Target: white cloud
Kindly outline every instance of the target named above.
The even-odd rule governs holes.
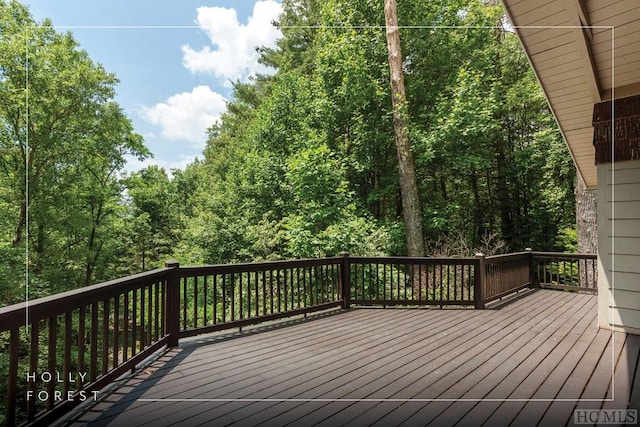
[[[218,78],[227,80],[245,79],[250,75],[257,73],[269,73],[269,68],[257,63],[258,57],[256,47],[264,46],[271,47],[275,46],[275,41],[281,36],[281,32],[271,24],[281,12],[281,5],[273,0],[262,0],[255,3],[252,14],[246,24],[240,23],[235,10],[219,7],[201,7],[197,9],[197,23],[206,33],[214,47],[205,46],[199,50],[195,50],[189,45],[182,46],[183,56],[183,65],[193,73],[199,72],[212,74]]]
[[[197,86],[190,92],[184,92],[171,96],[164,103],[159,103],[152,107],[142,107],[141,112],[144,119],[149,122],[160,127],[162,137],[174,140],[184,140],[203,147],[206,139],[206,130],[217,121],[226,108],[226,99],[221,95],[213,91],[207,86]]]
[[[151,158],[143,159],[145,160],[140,160],[134,156],[125,156],[126,163],[124,168],[125,172],[129,174],[154,165],[159,166],[159,162],[155,159]]]
[[[178,160],[171,161],[152,158],[148,158],[141,161],[133,156],[127,156],[126,159],[127,162],[124,169],[128,174],[144,169],[150,166],[156,166],[164,168],[168,175],[172,177],[172,169],[179,169],[184,170],[189,164],[193,163],[198,156],[196,155],[181,155]]]
[[[165,161],[159,160],[159,165],[165,168],[169,174],[172,169],[179,169],[184,170],[187,166],[195,161],[198,157],[202,158],[202,155],[198,156],[199,155],[181,155],[179,159],[172,161]]]

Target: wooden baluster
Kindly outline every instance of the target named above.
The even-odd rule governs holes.
[[[217,324],[218,322],[217,317],[218,313],[217,306],[217,296],[218,292],[217,283],[217,279],[218,275],[214,273],[213,278],[213,316],[214,322],[212,323]]]
[[[160,293],[160,283],[156,281],[155,285],[154,300],[154,325],[155,323],[154,332],[154,340],[155,342],[159,341],[162,327],[160,323]]]
[[[278,309],[277,313],[281,312],[281,299],[280,272],[279,268],[275,270],[276,274],[276,283],[277,289],[276,287],[277,295]]]
[[[188,290],[188,284],[186,276],[182,281],[182,314],[183,326],[183,330],[187,330],[187,316],[188,298],[188,294],[187,296]]]
[[[253,271],[253,285],[254,299],[253,306],[255,307],[254,312],[254,316],[257,317],[259,316],[260,298],[259,275],[257,271]],[[248,273],[249,276],[252,273]]]
[[[14,426],[16,423],[16,410],[17,388],[18,359],[19,355],[19,329],[10,329],[9,350],[9,363],[7,375],[6,421],[8,426]]]
[[[227,321],[226,310],[227,303],[226,299],[226,274],[223,274],[222,277],[222,321],[223,323]]]
[[[63,349],[63,396],[66,398],[70,389],[70,381],[69,377],[71,372],[71,365],[72,325],[72,314],[69,310],[65,314],[64,346]]]
[[[137,297],[138,291],[136,288],[132,293],[132,336],[131,341],[132,339],[131,352],[132,356],[136,354],[137,342],[137,323],[138,311],[137,307],[138,301]]]
[[[97,302],[92,304],[91,309],[91,325],[90,364],[90,378],[91,382],[97,381],[98,373],[98,330],[99,326],[98,317],[99,307]]]
[[[283,271],[284,276],[283,279],[283,284],[284,304],[284,311],[288,311],[288,294],[289,296],[288,289],[288,284],[287,280],[288,272],[289,268],[285,268]]]
[[[79,311],[78,323],[79,327],[78,329],[77,346],[78,355],[77,364],[77,370],[78,374],[76,380],[76,390],[81,390],[84,384],[82,378],[80,374],[84,375],[85,371],[85,342],[86,324],[85,326],[86,318],[86,306],[82,306]]]
[[[123,302],[123,356],[122,360],[124,361],[128,360],[129,354],[128,350],[129,348],[129,333],[128,335],[129,327],[129,291],[124,293]]]
[[[57,353],[57,316],[51,316],[48,321],[48,365],[47,369],[49,373],[58,372],[57,367],[56,353]],[[54,404],[55,381],[49,381],[46,387],[48,394],[45,406],[47,410],[51,410],[53,408]]]
[[[119,361],[119,332],[120,332],[119,328],[120,318],[119,320],[120,296],[118,295],[114,297],[114,329],[113,338],[114,336],[113,343],[113,354],[112,365],[114,369],[117,368]]]
[[[146,313],[145,306],[146,299],[145,296],[145,288],[141,286],[140,291],[140,350],[144,349],[147,345],[146,340],[145,327],[146,329],[145,314]]]
[[[37,321],[30,325],[31,329],[30,334],[29,373],[32,375],[37,375],[38,371],[39,345],[39,322]],[[30,422],[34,420],[36,412],[36,380],[29,380],[27,386],[27,390],[31,392],[31,399],[27,399],[27,421]],[[8,402],[7,409],[15,411],[15,398],[17,393],[9,390],[8,397],[14,396],[14,402]],[[9,376],[13,374],[17,375],[17,364],[15,367],[10,360],[9,371]],[[11,386],[11,376],[8,379],[9,386]],[[8,414],[8,420],[14,418]],[[14,350],[10,349],[10,354]],[[13,344],[13,340],[11,337],[11,341]]]
[[[207,325],[208,323],[207,309],[208,303],[207,299],[208,293],[208,285],[207,280],[208,276],[204,274],[203,278],[203,282],[204,292],[203,297],[204,295],[203,302],[204,306],[203,307],[203,313],[204,325]]]
[[[251,276],[250,272],[247,272],[246,281],[247,292],[246,295],[247,301],[246,299],[247,314],[246,318],[251,318],[251,281],[250,283]]]
[[[198,309],[198,276],[194,276],[193,279],[194,286],[193,289],[193,327],[197,329],[198,323],[198,319],[197,315]]]
[[[263,309],[262,314],[266,316],[267,310],[267,300],[266,275],[266,271],[262,270],[262,281],[263,305]]]
[[[236,288],[235,283],[235,275],[236,274],[232,273],[230,274],[231,282],[231,321],[235,321],[236,320],[235,299]]]

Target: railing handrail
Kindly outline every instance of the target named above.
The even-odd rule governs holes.
[[[518,252],[505,254],[485,256],[485,261],[492,263],[496,263],[504,261],[509,260],[528,257],[533,252],[527,251]]]
[[[224,274],[268,271],[268,270],[292,268],[314,266],[336,264],[340,264],[344,258],[338,256],[336,257],[314,258],[287,260],[264,261],[245,263],[219,264],[214,264],[194,266],[180,266],[179,271],[179,278],[209,274]]]
[[[0,332],[11,330],[25,325],[27,308],[29,321],[31,323],[62,314],[70,310],[97,302],[121,292],[135,289],[141,283],[145,283],[151,280],[160,280],[173,268],[159,268],[157,269],[80,288],[4,307],[0,307],[0,317],[2,321],[0,325]]]
[[[585,253],[578,253],[556,252],[533,251],[532,254],[535,257],[542,257],[565,258],[570,259],[568,258],[581,259],[597,259],[597,254]]]
[[[367,263],[390,264],[401,264],[405,263],[410,264],[433,265],[437,264],[450,265],[472,265],[475,263],[475,259],[470,257],[406,257],[399,256],[381,257],[353,256],[349,255],[349,261],[352,263],[366,264]]]

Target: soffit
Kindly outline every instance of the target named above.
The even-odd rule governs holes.
[[[597,187],[597,178],[594,158],[592,118],[594,104],[606,100],[640,94],[640,1],[615,0],[503,0],[504,6],[537,77],[572,155],[577,168],[589,188]]]

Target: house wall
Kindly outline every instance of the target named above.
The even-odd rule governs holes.
[[[640,335],[640,160],[633,160],[611,163],[605,163],[597,165],[598,195],[597,205],[598,245],[598,275],[599,323],[601,327],[624,331]]]

